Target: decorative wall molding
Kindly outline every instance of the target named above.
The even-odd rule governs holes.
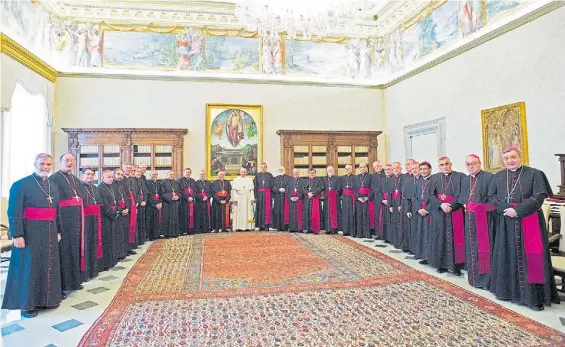
[[[26,67],[35,72],[49,81],[54,83],[59,75],[58,71],[30,52],[18,43],[2,33],[0,33],[0,52],[7,55]]]
[[[412,138],[425,135],[436,134],[437,138],[437,152],[443,155],[446,153],[446,131],[445,118],[440,118],[428,121],[410,125],[404,127],[405,149],[406,158],[413,158],[412,147]]]

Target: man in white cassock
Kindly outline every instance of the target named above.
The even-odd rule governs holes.
[[[239,176],[232,181],[232,207],[233,229],[237,231],[246,230],[253,230],[254,226],[253,225],[254,213],[252,205],[255,203],[254,190],[254,184],[252,179],[248,177],[246,168],[241,168]]]

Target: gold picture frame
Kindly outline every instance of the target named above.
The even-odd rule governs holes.
[[[208,104],[206,104],[206,168],[208,180],[215,180],[219,169],[226,170],[226,179],[231,180],[238,176],[241,167],[246,167],[251,178],[255,175],[263,159],[263,105]]]
[[[496,172],[505,168],[502,159],[502,151],[509,146],[515,146],[521,149],[522,165],[528,165],[529,161],[528,154],[527,128],[526,119],[526,106],[524,101],[484,110],[481,111],[482,134],[484,169],[491,172]]]

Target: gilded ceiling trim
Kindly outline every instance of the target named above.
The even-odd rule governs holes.
[[[53,83],[55,82],[59,74],[58,71],[16,42],[4,34],[0,34],[0,52],[7,55],[36,73]]]
[[[318,87],[339,87],[346,88],[369,89],[381,89],[381,85],[357,85],[352,83],[342,82],[323,82],[303,81],[281,80],[258,80],[233,77],[228,78],[188,76],[168,76],[146,75],[118,74],[96,73],[74,72],[60,72],[58,78],[93,78],[108,79],[131,80],[148,80],[171,81],[209,82],[220,83],[237,83],[244,84],[267,85],[311,86]]]

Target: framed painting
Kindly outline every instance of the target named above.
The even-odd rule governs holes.
[[[525,102],[520,102],[512,104],[506,105],[481,111],[482,132],[484,167],[488,171],[495,172],[503,169],[502,151],[509,146],[515,146],[521,150],[522,156],[522,163],[528,166],[528,153],[527,132]]]
[[[222,169],[226,171],[226,179],[232,180],[238,175],[241,168],[245,166],[250,176],[254,176],[263,158],[263,107],[258,105],[207,104],[206,119],[206,127],[207,179],[212,180],[217,178],[218,171]]]

